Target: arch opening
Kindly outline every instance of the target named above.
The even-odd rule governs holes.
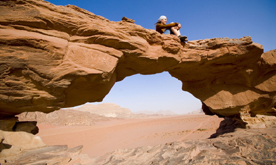
[[[144,112],[161,113],[171,112],[173,114],[178,115],[202,111],[202,105],[201,101],[188,92],[182,90],[182,82],[173,77],[167,72],[162,72],[162,73],[151,75],[144,75],[138,74],[131,76],[127,77],[122,81],[116,82],[111,90],[105,97],[102,102],[98,103],[93,103],[91,104],[109,103],[113,103],[125,108],[128,108],[134,113]]]

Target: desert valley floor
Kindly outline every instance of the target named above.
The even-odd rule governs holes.
[[[191,115],[169,116],[144,118],[138,119],[113,119],[106,121],[98,122],[91,126],[56,126],[44,124],[38,124],[39,132],[37,135],[41,137],[44,143],[48,145],[67,145],[71,148],[80,145],[84,146],[82,153],[87,154],[92,157],[96,156],[100,156],[117,149],[126,148],[132,148],[146,146],[150,146],[185,140],[206,139],[215,133],[220,123],[223,119],[216,116],[209,116],[202,114],[195,114]]]

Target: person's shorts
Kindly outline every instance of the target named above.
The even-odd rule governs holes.
[[[170,28],[169,28],[165,30],[163,34],[174,34]]]

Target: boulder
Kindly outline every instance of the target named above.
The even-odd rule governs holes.
[[[58,145],[56,146],[47,146],[22,152],[15,156],[4,157],[0,157],[0,162],[4,162],[2,163],[7,165],[20,164],[60,164],[65,165],[88,164],[94,161],[85,154],[80,154],[81,150],[82,150],[82,146],[78,146],[73,148],[69,148],[65,145]]]
[[[18,132],[2,131],[0,130],[1,143],[0,147],[1,149],[0,158],[17,155],[18,154],[25,150],[35,149],[38,148],[46,146],[42,141],[40,137],[26,132]]]
[[[18,120],[18,118],[16,117],[12,117],[10,118],[1,118],[0,121],[1,125],[0,123],[0,130],[7,131],[13,131],[13,129],[15,125]]]
[[[38,148],[44,146],[45,146],[40,137],[38,136],[32,135],[38,133],[38,129],[36,126],[36,122],[18,122],[18,118],[16,117],[9,117],[11,118],[5,117],[6,118],[1,117],[0,136],[0,158],[17,155],[18,154],[25,150]],[[1,160],[0,163],[1,165]]]

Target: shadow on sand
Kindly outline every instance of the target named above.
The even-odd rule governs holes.
[[[223,121],[221,121],[219,128],[215,131],[217,132],[213,134],[208,138],[210,139],[218,137],[220,135],[222,135],[226,133],[234,132],[236,128],[245,128],[245,124],[243,123],[239,120],[235,120],[235,118],[232,119],[232,118],[225,117]]]

